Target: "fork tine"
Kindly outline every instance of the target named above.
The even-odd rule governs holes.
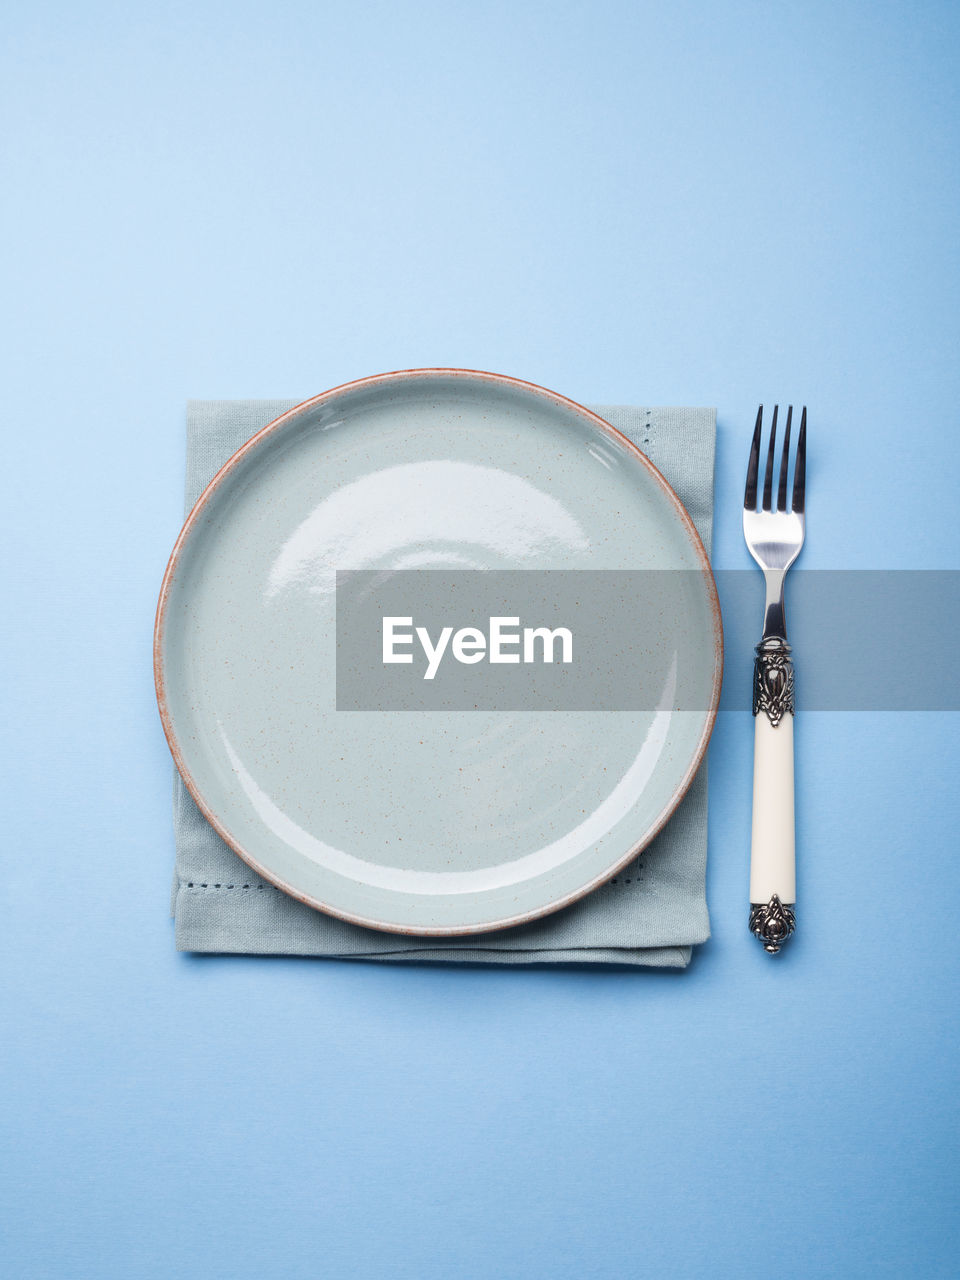
[[[763,408],[761,403],[758,411],[749,459],[744,500],[744,509],[755,511],[757,502],[757,487]]]
[[[778,406],[774,405],[764,479],[762,509],[767,512],[771,511],[772,499],[772,488],[777,422]]]
[[[792,404],[788,408],[782,451],[782,455],[779,481],[777,507],[777,512],[785,512],[787,508],[786,504],[788,469],[792,414]]]
[[[805,487],[805,458],[807,411],[805,405],[802,410],[800,430],[799,430],[792,502],[792,510],[800,514],[804,513]]]

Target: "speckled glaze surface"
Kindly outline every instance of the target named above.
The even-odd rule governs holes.
[[[715,716],[723,660],[719,609],[706,555],[680,500],[637,448],[592,412],[539,387],[501,376],[460,370],[414,370],[366,379],[327,392],[282,415],[233,456],[199,499],[176,543],[161,590],[155,636],[155,677],[164,730],[183,779],[210,823],[252,868],[290,894],[341,918],[380,929],[440,936],[487,931],[532,919],[564,906],[604,882],[653,838],[678,803],[702,758]],[[702,712],[337,712],[335,705],[335,573],[337,569],[693,569],[697,587],[695,651],[713,680],[712,704]]]

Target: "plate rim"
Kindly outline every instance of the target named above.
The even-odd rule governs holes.
[[[580,900],[611,879],[657,837],[682,801],[703,761],[716,722],[725,660],[721,608],[712,566],[697,529],[680,498],[660,471],[631,439],[598,414],[575,401],[541,385],[509,375],[458,367],[431,366],[390,371],[344,382],[290,407],[264,426],[231,455],[209,481],[186,516],[169,557],[162,580],[155,614],[153,644],[153,670],[156,698],[163,731],[178,774],[206,821],[251,870],[286,895],[335,919],[382,932],[419,937],[459,937],[497,931],[544,918]],[[628,449],[662,490],[692,544],[706,586],[712,624],[714,669],[709,708],[692,760],[652,826],[621,858],[581,887],[546,905],[523,911],[511,917],[465,927],[460,925],[412,926],[379,921],[339,909],[291,885],[265,867],[229,831],[207,805],[184,760],[167,703],[163,658],[168,603],[181,556],[209,502],[242,462],[271,435],[282,430],[292,419],[346,392],[431,376],[472,379],[534,394],[575,413]]]

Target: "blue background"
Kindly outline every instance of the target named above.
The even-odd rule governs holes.
[[[738,506],[752,418],[761,397],[811,406],[807,568],[957,568],[960,10],[950,3],[370,3],[16,3],[4,13],[3,373],[3,691],[2,1058],[4,1271],[12,1277],[342,1277],[432,1280],[444,1277],[954,1276],[957,1272],[957,715],[807,714],[797,725],[802,928],[788,953],[772,963],[744,931],[752,732],[747,712],[724,713],[712,742],[709,893],[715,933],[686,974],[450,969],[176,955],[167,910],[171,866],[170,763],[154,708],[149,659],[154,598],[180,519],[186,397],[305,396],[358,375],[427,363],[487,368],[535,380],[582,401],[718,405],[716,564],[744,566]],[[857,619],[851,619],[837,661],[856,661]]]

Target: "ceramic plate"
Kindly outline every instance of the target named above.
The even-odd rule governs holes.
[[[328,391],[284,414],[240,449],[211,482],[187,520],[170,559],[160,596],[155,637],[155,675],[163,725],[178,768],[200,809],[226,842],[260,875],[294,897],[342,919],[384,930],[439,936],[489,931],[538,917],[568,904],[609,879],[655,836],[678,804],[705,752],[719,697],[722,642],[715,587],[703,547],[677,496],[635,446],[592,412],[542,388],[496,375],[458,370],[416,370],[365,379]],[[334,570],[343,569],[451,568],[592,569],[677,568],[693,570],[692,631],[683,644],[707,674],[711,695],[703,711],[337,711]]]

